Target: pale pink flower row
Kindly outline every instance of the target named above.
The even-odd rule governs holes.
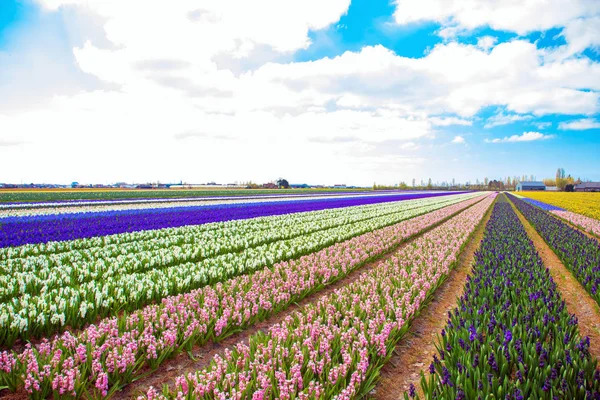
[[[157,367],[163,360],[182,348],[189,348],[196,343],[202,344],[210,340],[216,340],[237,328],[247,326],[266,317],[331,282],[344,276],[368,260],[390,249],[412,236],[481,200],[480,196],[334,245],[315,253],[291,261],[283,262],[248,275],[236,277],[225,282],[195,290],[189,293],[165,298],[161,304],[148,306],[128,316],[108,318],[97,325],[92,325],[76,336],[68,332],[34,347],[29,346],[22,354],[3,352],[0,356],[9,359],[4,369],[0,368],[0,378],[8,379],[18,377],[30,395],[43,397],[53,390],[61,395],[73,395],[88,390],[104,397],[114,387],[131,381],[143,366]]]
[[[221,357],[217,355],[207,369],[177,378],[175,390],[167,395],[174,398],[259,399],[269,398],[288,399],[328,398],[349,399],[363,394],[365,383],[385,360],[426,298],[431,295],[456,261],[462,247],[493,201],[493,195],[416,239],[386,261],[382,261],[373,269],[360,275],[358,279],[285,318],[282,322],[272,326],[266,334],[259,333],[251,337],[248,345],[240,343]],[[165,397],[154,389],[149,389],[146,398]]]
[[[600,237],[600,221],[574,212],[563,210],[553,210],[550,212],[564,219],[588,232]]]

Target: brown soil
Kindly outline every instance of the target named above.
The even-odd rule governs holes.
[[[545,267],[549,269],[552,277],[556,283],[563,299],[565,300],[567,309],[570,314],[575,314],[578,319],[579,330],[582,336],[589,336],[591,344],[590,348],[590,352],[600,363],[600,307],[597,303],[564,265],[535,229],[513,204],[513,208],[524,226],[528,235],[533,242],[537,251],[542,259]]]
[[[435,292],[432,300],[413,321],[407,335],[399,341],[391,359],[382,369],[380,378],[375,388],[371,393],[372,398],[380,400],[397,400],[402,399],[403,393],[407,392],[411,383],[416,387],[419,396],[423,395],[420,385],[421,371],[428,376],[428,366],[437,350],[435,346],[437,335],[446,324],[447,312],[455,308],[458,303],[458,299],[462,294],[466,278],[474,261],[474,253],[479,247],[485,231],[485,227],[491,215],[493,204],[488,210],[466,244],[459,258],[456,266],[447,279]]]
[[[281,321],[291,314],[311,303],[314,303],[327,296],[337,289],[358,279],[360,275],[369,271],[395,254],[407,245],[411,241],[443,223],[459,213],[456,213],[415,235],[377,259],[353,271],[343,278],[328,285],[323,289],[308,296],[300,301],[256,324],[217,343],[211,342],[203,346],[195,346],[192,352],[193,359],[186,353],[181,353],[171,359],[165,361],[154,371],[149,371],[147,375],[128,385],[113,395],[112,399],[127,399],[134,398],[148,390],[151,385],[160,390],[164,384],[172,385],[176,377],[206,368],[216,355],[222,355],[226,349],[231,349],[240,342],[247,344],[250,337],[260,331],[265,332],[273,325]]]

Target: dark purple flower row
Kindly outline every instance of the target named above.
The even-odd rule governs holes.
[[[485,236],[476,255],[472,274],[468,278],[457,308],[450,314],[437,346],[440,355],[435,356],[429,370],[431,379],[421,379],[425,397],[429,399],[481,399],[486,398],[509,399],[600,399],[600,374],[595,360],[589,353],[590,339],[579,335],[576,316],[569,314],[553,280],[528,236],[523,226],[503,194],[498,199],[486,228]],[[412,389],[406,397],[416,397]]]
[[[69,240],[121,233],[201,224],[224,221],[320,210],[407,200],[441,196],[457,193],[441,192],[443,193],[425,193],[379,196],[371,196],[362,198],[299,200],[276,202],[264,202],[240,204],[228,204],[204,206],[166,208],[154,208],[138,210],[34,216],[7,218],[0,222],[0,247],[19,246],[19,245]]]
[[[600,305],[600,243],[596,240],[589,237],[558,218],[513,196],[509,196],[513,202],[559,257],[566,266]]]

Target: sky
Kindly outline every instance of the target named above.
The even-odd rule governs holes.
[[[283,177],[292,183],[370,185],[428,180],[461,182],[527,175],[539,179],[553,177],[558,166],[579,178],[600,181],[600,3],[596,0],[261,0],[249,1],[225,0],[0,0],[0,182],[22,183],[207,182],[267,182]]]

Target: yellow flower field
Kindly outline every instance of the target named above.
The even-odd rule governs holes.
[[[600,192],[519,192],[520,195],[560,207],[570,211],[574,212],[593,218],[600,220]]]

